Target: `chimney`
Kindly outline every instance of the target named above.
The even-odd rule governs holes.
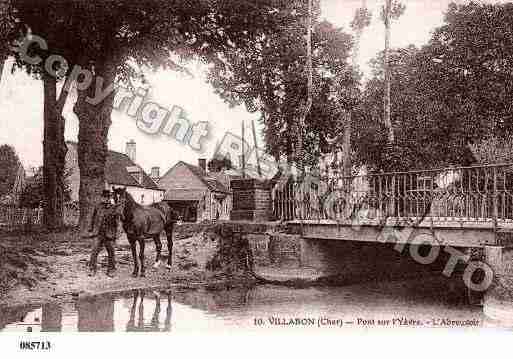
[[[134,140],[130,140],[130,141],[126,143],[126,154],[135,164],[136,160],[136,143]]]
[[[206,160],[207,159],[202,158],[198,159],[198,166],[206,172],[207,168],[206,164]]]
[[[143,178],[143,174],[141,169],[137,166],[128,166],[130,167],[126,167],[127,172],[132,176],[133,176],[137,183],[142,184]]]
[[[156,166],[151,168],[151,176],[152,180],[153,180],[157,183],[159,181],[160,177],[160,167],[159,167]]]

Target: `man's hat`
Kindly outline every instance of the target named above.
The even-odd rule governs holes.
[[[110,199],[111,195],[111,192],[108,190],[103,190],[102,193],[102,197],[109,197]]]

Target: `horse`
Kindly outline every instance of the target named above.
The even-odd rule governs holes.
[[[173,238],[172,240],[173,227],[176,222],[177,218],[175,211],[165,202],[160,202],[147,206],[143,206],[137,203],[131,195],[127,192],[125,188],[113,188],[114,200],[116,204],[116,213],[120,218],[129,243],[134,261],[134,269],[132,276],[137,277],[139,273],[138,257],[140,261],[140,276],[145,277],[144,251],[145,249],[145,239],[149,238],[153,238],[156,248],[156,259],[153,268],[158,268],[161,263],[161,256],[162,244],[160,238],[162,231],[165,231],[168,245],[168,260],[166,266],[167,269],[171,269],[172,263],[172,258]],[[136,243],[139,243],[139,256],[137,256],[137,252]]]

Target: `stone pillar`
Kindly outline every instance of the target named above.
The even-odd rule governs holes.
[[[271,193],[272,183],[269,181],[261,181],[253,178],[230,181],[233,193],[233,207],[230,216],[230,220],[268,221],[272,219],[272,203]]]

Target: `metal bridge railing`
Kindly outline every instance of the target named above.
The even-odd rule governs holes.
[[[379,220],[391,217],[443,221],[495,222],[513,221],[513,164],[494,165],[450,168],[430,170],[388,173],[349,177],[317,177],[308,175],[301,179],[290,178],[286,183],[273,189],[273,210],[276,218],[286,220],[350,220],[356,216],[360,219]]]

